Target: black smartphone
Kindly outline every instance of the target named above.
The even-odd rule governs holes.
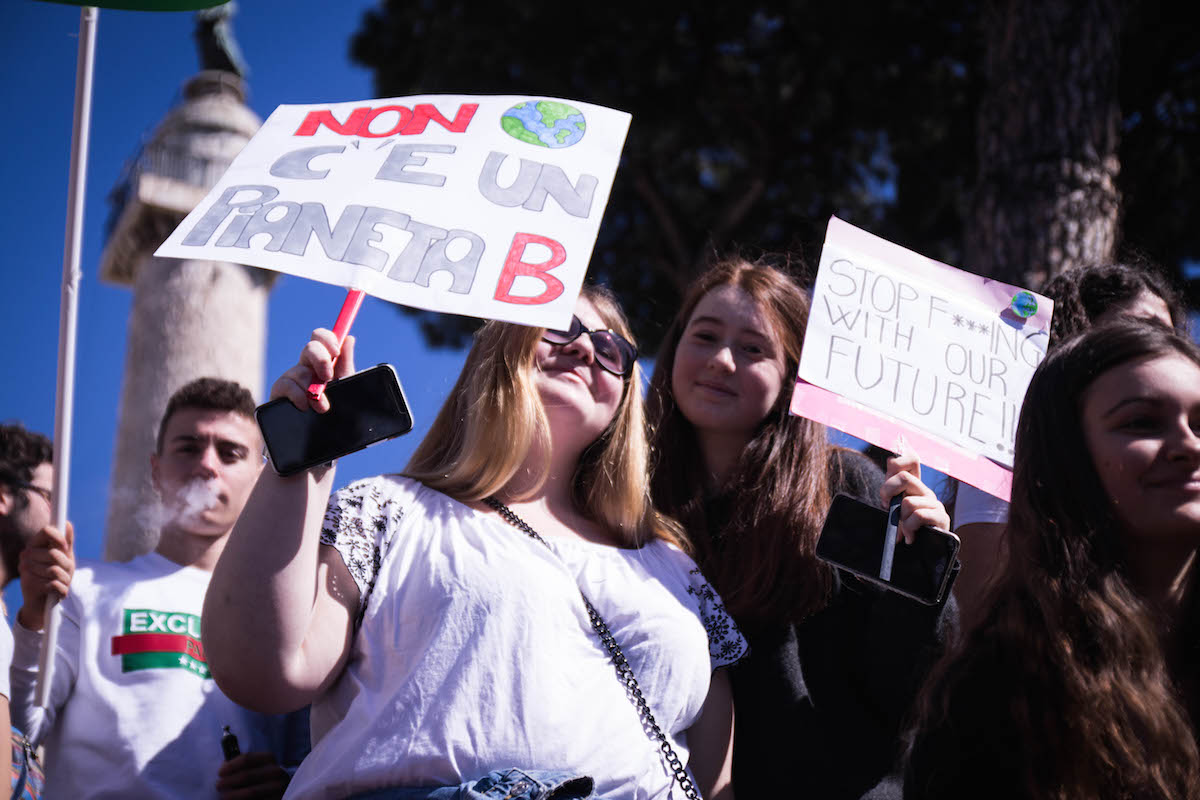
[[[880,578],[889,512],[839,493],[832,503],[817,544],[816,554],[819,559],[862,578],[925,604],[935,605],[945,597],[957,572],[957,557],[960,541],[954,533],[931,527],[919,528],[911,545],[899,540],[895,547],[890,579]]]
[[[408,405],[394,368],[386,363],[328,383],[325,390],[331,409],[323,415],[311,410],[300,411],[286,398],[277,399],[257,407],[256,416],[272,466],[279,475],[287,476],[360,450],[370,445],[412,431],[413,422]]]

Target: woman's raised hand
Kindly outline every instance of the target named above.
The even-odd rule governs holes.
[[[271,399],[286,397],[299,410],[311,408],[319,413],[324,413],[329,410],[329,402],[323,391],[315,400],[308,392],[308,387],[314,383],[327,383],[331,380],[341,378],[354,373],[354,337],[348,335],[339,349],[336,335],[328,329],[320,328],[313,331],[311,339],[302,350],[298,363],[289,369],[273,384],[270,395]]]
[[[899,533],[906,543],[913,544],[916,529],[927,526],[950,530],[950,517],[944,505],[932,490],[922,482],[920,461],[912,452],[903,452],[888,459],[886,477],[879,492],[882,505],[887,506],[893,497],[900,494],[904,495],[900,506]]]

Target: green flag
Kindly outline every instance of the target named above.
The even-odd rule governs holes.
[[[212,7],[224,4],[230,0],[103,0],[99,2],[79,0],[44,0],[42,1],[81,6],[91,6],[109,9],[147,11],[189,11]]]

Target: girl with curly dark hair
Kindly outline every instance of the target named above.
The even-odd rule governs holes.
[[[1186,311],[1177,291],[1157,267],[1143,262],[1117,262],[1087,265],[1063,272],[1050,279],[1041,291],[1055,302],[1051,331],[1051,342],[1056,343],[1083,332],[1098,322],[1124,316],[1158,322],[1186,334]]]

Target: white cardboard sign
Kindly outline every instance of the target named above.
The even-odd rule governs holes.
[[[576,101],[512,96],[418,96],[328,104],[279,106],[241,152],[218,183],[157,251],[156,256],[227,261],[261,267],[363,291],[386,300],[425,309],[555,328],[567,328],[588,265],[630,120],[630,114]]]
[[[823,248],[799,370],[799,378],[978,456],[983,456],[1011,469],[1016,423],[1029,379],[1045,355],[1053,303],[1043,296],[937,262],[832,218]],[[846,432],[858,435],[877,423],[864,414],[862,424]],[[974,473],[956,475],[978,485]]]

